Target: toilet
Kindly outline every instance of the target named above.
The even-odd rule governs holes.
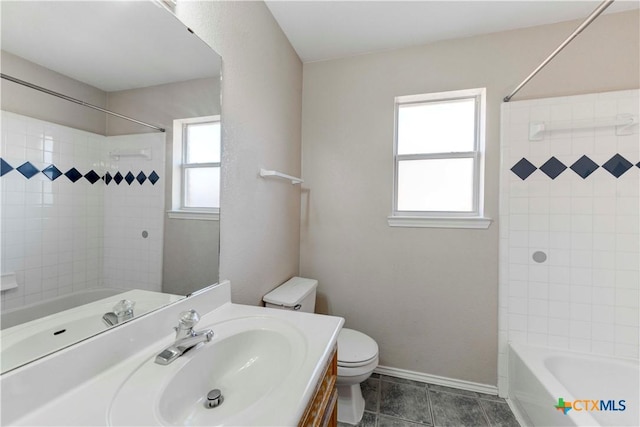
[[[338,352],[337,356],[338,372],[337,380],[338,400],[338,421],[343,423],[356,424],[362,419],[365,404],[360,385],[364,381],[370,376],[378,364],[378,345],[374,340],[365,334],[352,329],[342,328],[338,337]],[[263,297],[265,307],[314,313],[315,307],[317,280],[298,277],[293,277]]]

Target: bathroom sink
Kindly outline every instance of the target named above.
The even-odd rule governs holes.
[[[187,425],[199,426],[260,424],[261,415],[274,410],[273,400],[287,393],[287,386],[304,362],[307,351],[306,337],[291,323],[277,318],[256,316],[239,318],[203,326],[197,329],[213,329],[214,336],[211,342],[202,344],[165,366],[154,363],[156,352],[137,369],[120,388],[112,402],[109,414],[111,425]],[[222,404],[214,408],[205,408],[206,394],[213,389],[219,389],[223,396]]]

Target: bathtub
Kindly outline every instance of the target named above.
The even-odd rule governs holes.
[[[138,316],[183,298],[183,296],[140,290],[132,290],[121,293],[117,293],[100,299],[7,328],[0,331],[0,372],[3,373],[95,335],[109,328],[102,319],[104,313],[112,311],[114,305],[121,299],[128,299],[135,302],[134,314]],[[93,297],[101,293],[93,293]]]
[[[639,397],[639,360],[613,358],[517,344],[510,344],[509,355],[509,400],[514,410],[526,424],[537,426],[640,426]],[[572,408],[565,413],[555,408],[561,397],[565,403],[570,402]]]
[[[125,292],[125,289],[105,288],[92,288],[71,293],[10,310],[3,311],[0,320],[0,328],[5,329],[56,313],[119,294]]]

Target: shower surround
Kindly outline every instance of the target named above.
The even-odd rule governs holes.
[[[499,346],[499,391],[505,397],[508,391],[508,342],[519,343],[624,358],[638,359],[640,264],[640,141],[638,132],[639,90],[603,93],[503,103],[502,110],[500,221]],[[554,127],[559,130],[538,132],[543,121],[547,129]],[[628,121],[635,118],[635,125],[625,126],[620,124]]]
[[[1,191],[0,198],[2,221],[0,231],[2,242],[0,258],[2,274],[16,273],[18,288],[1,292],[2,309],[12,309],[79,290],[106,286],[125,289],[161,290],[164,193],[164,134],[148,134],[108,137],[8,112],[2,111]],[[126,155],[136,154],[141,150],[149,150],[151,159]],[[124,155],[117,157],[111,154],[124,151]]]

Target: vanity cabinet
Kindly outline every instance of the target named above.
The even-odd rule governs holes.
[[[332,354],[324,369],[324,372],[317,384],[313,397],[309,403],[301,420],[298,426],[311,427],[323,427],[328,426],[333,427],[337,427],[337,391],[336,387],[337,373],[337,349],[334,347]]]

